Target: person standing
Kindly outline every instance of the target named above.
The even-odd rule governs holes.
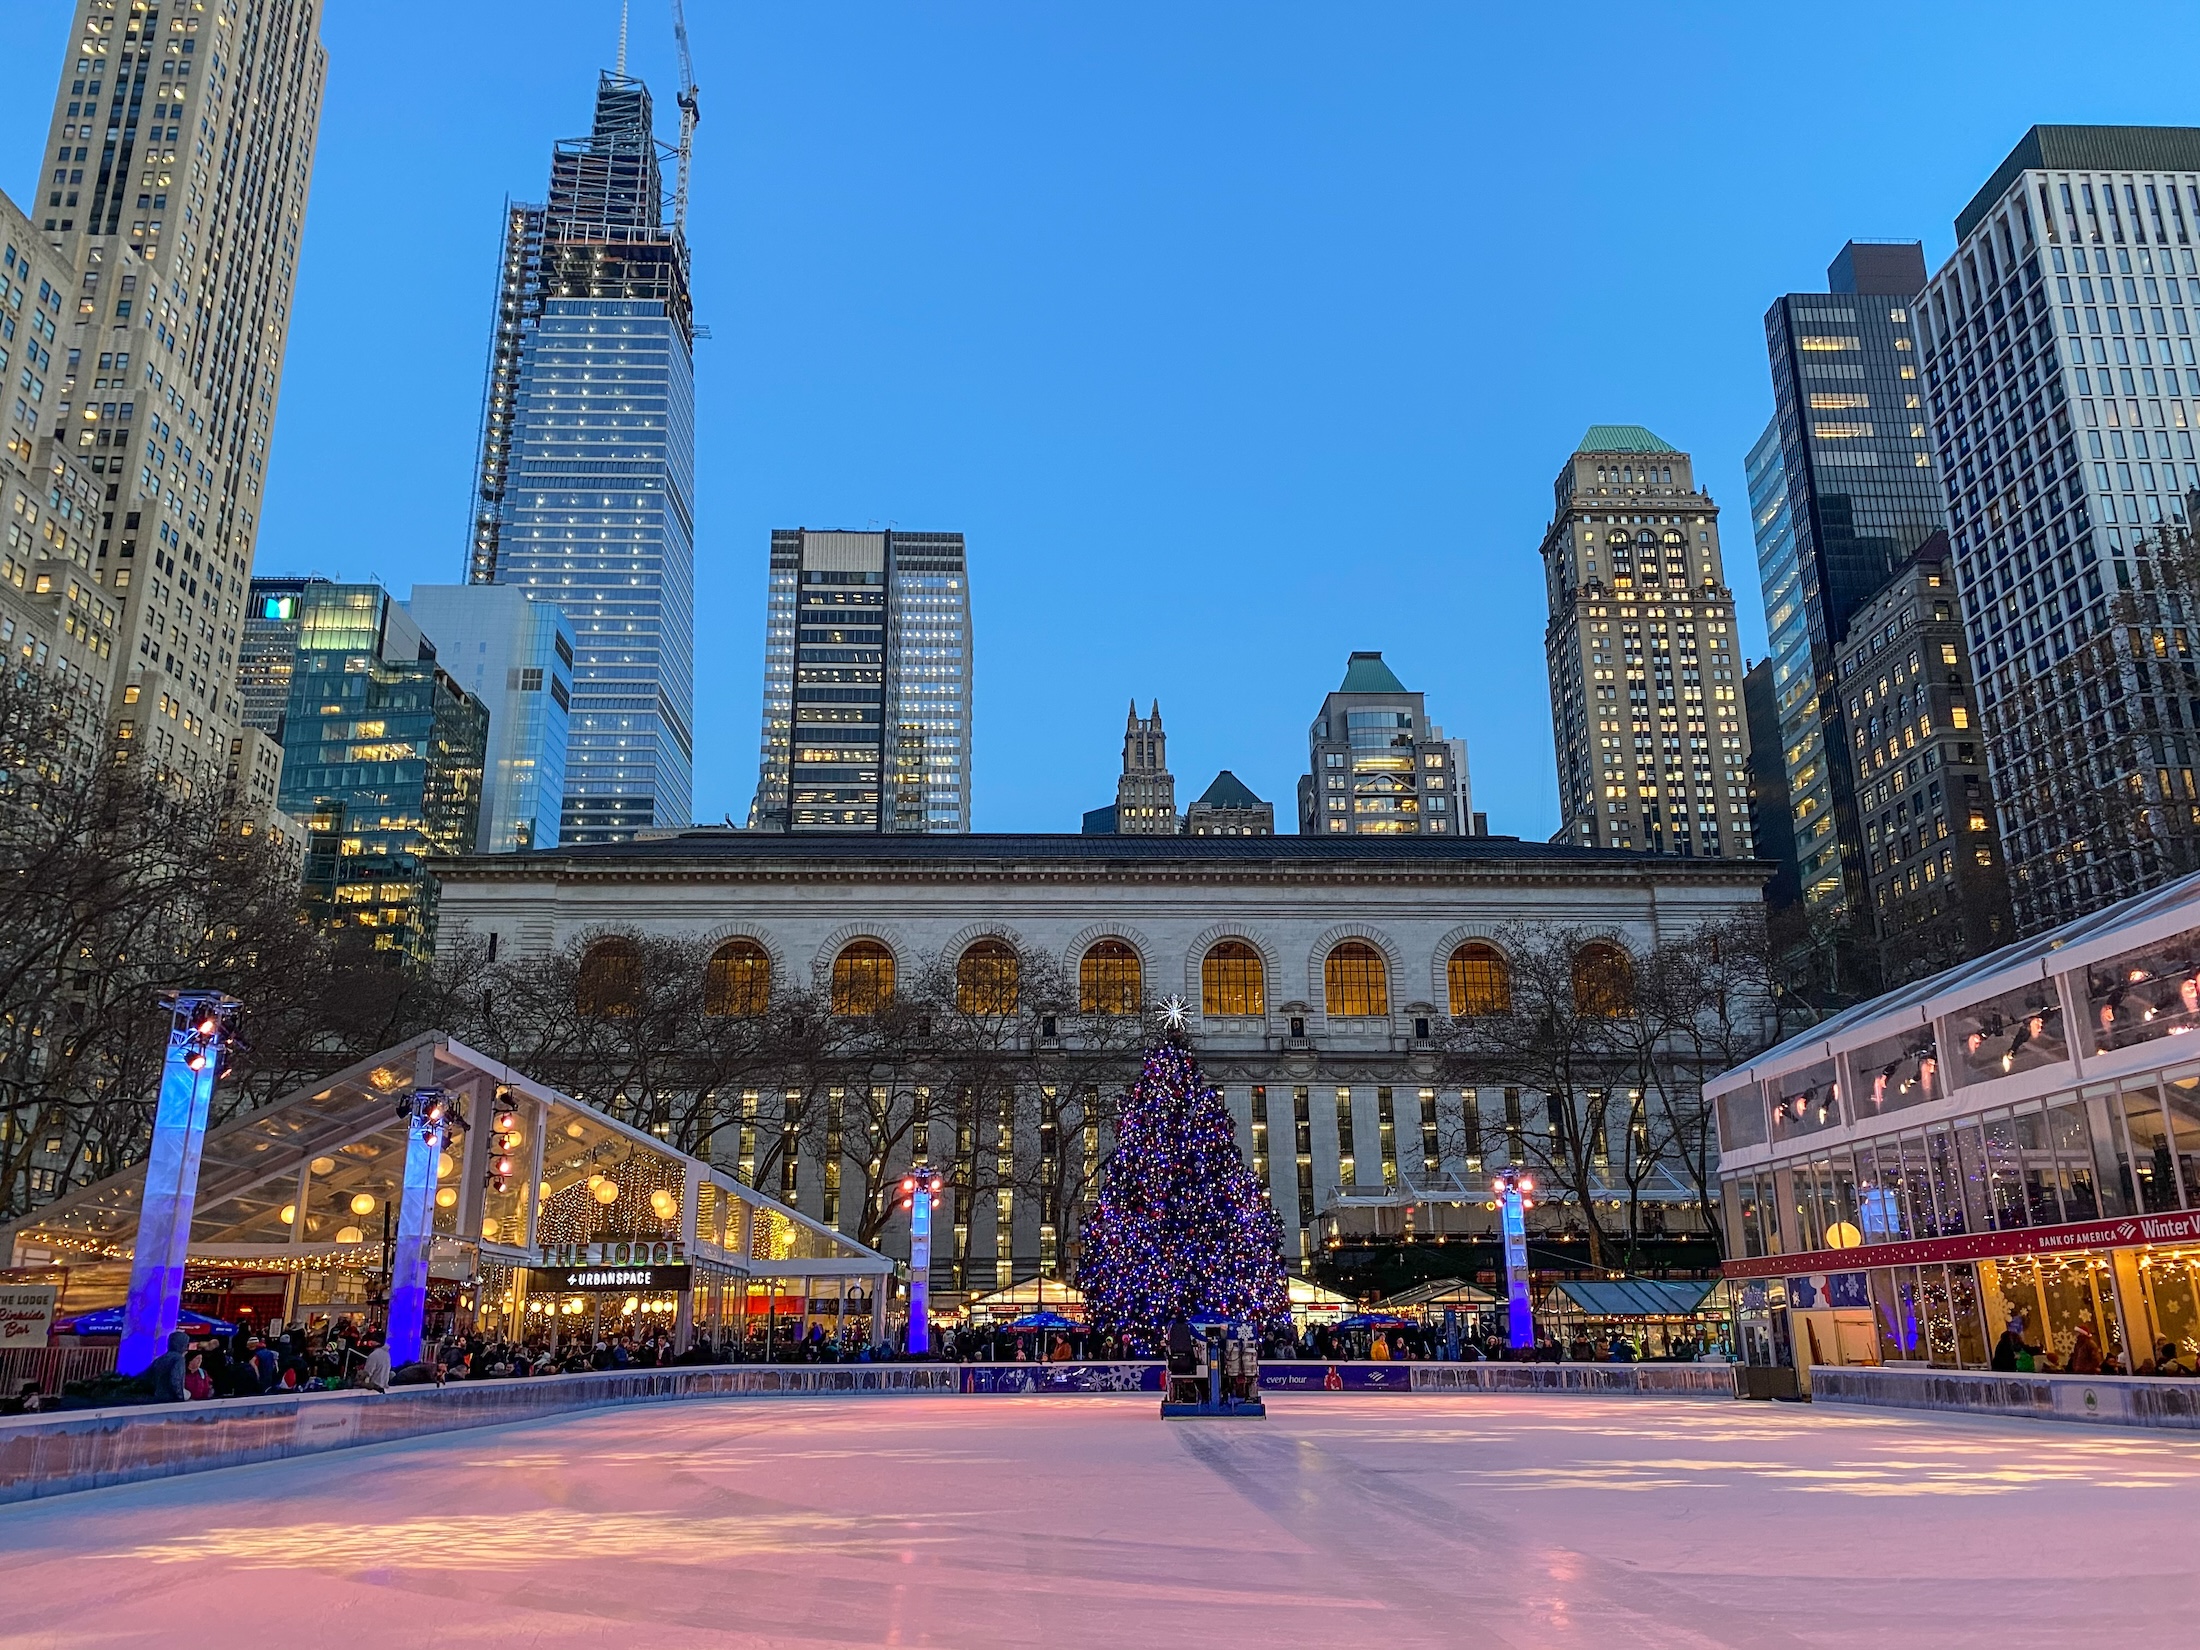
[[[186,1402],[185,1374],[189,1345],[188,1335],[180,1329],[170,1332],[166,1351],[155,1359],[148,1369],[152,1382],[152,1401],[156,1403]]]

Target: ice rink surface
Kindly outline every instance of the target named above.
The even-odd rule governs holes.
[[[1337,1398],[1273,1398],[1267,1421],[1161,1422],[1151,1398],[914,1398],[692,1402],[611,1410],[0,1508],[0,1644],[55,1649],[272,1643],[301,1647],[1072,1646],[1900,1646],[2200,1644],[2200,1437],[1736,1402],[1513,1396]]]

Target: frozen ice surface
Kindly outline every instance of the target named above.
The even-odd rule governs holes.
[[[1514,1396],[1336,1398],[1281,1395],[1265,1420],[1161,1422],[1152,1398],[916,1398],[714,1401],[638,1406],[115,1489],[0,1510],[0,1644],[45,1650],[252,1643],[398,1650],[413,1646],[1384,1646],[2042,1646],[2200,1643],[2200,1437],[1735,1402]]]

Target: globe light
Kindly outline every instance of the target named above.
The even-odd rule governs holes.
[[[543,1201],[549,1200],[554,1193],[549,1181],[545,1180],[539,1183],[538,1192],[538,1200]]]
[[[678,1212],[678,1201],[674,1194],[668,1190],[661,1188],[652,1192],[649,1201],[653,1211],[661,1220],[672,1220]]]
[[[593,1195],[600,1204],[608,1206],[617,1200],[620,1191],[616,1184],[608,1180],[600,1180],[594,1187]]]
[[[448,1150],[438,1152],[436,1171],[438,1179],[448,1179],[456,1170],[456,1160]]]
[[[450,1187],[443,1187],[438,1189],[435,1195],[435,1203],[440,1208],[453,1208],[458,1200],[458,1194],[456,1188]]]
[[[565,1132],[568,1137],[578,1140],[583,1137],[584,1131],[583,1127],[577,1120],[569,1123],[565,1126]]]
[[[309,1165],[311,1173],[317,1176],[325,1176],[333,1172],[336,1165],[334,1158],[324,1156],[313,1159]]]
[[[339,1230],[336,1235],[336,1241],[341,1244],[357,1244],[363,1242],[363,1234],[359,1227],[346,1225]]]
[[[294,1223],[297,1211],[295,1204],[287,1204],[279,1212],[279,1220],[287,1226]]]
[[[481,1235],[483,1239],[493,1241],[498,1235],[501,1229],[501,1222],[495,1216],[485,1216],[481,1223]]]
[[[349,1207],[353,1214],[363,1216],[373,1213],[377,1205],[374,1197],[362,1192],[350,1198]]]

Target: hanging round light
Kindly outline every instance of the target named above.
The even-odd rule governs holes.
[[[348,1225],[339,1229],[336,1235],[336,1241],[341,1244],[357,1244],[363,1242],[363,1232],[357,1227]]]
[[[481,1235],[483,1239],[492,1241],[496,1239],[501,1229],[501,1224],[495,1216],[485,1216],[481,1223]]]
[[[616,1201],[619,1195],[619,1189],[616,1184],[608,1180],[599,1180],[593,1190],[594,1197],[599,1203],[607,1206]]]
[[[454,1207],[458,1199],[457,1188],[445,1186],[438,1189],[435,1195],[435,1200],[437,1207],[446,1209]]]
[[[297,1210],[295,1204],[284,1205],[279,1212],[279,1219],[284,1225],[289,1226],[295,1222]]]
[[[354,1195],[350,1200],[349,1207],[353,1214],[363,1216],[373,1213],[377,1206],[375,1198],[363,1192]]]
[[[313,1159],[309,1166],[312,1173],[318,1176],[325,1176],[333,1172],[335,1166],[335,1159],[324,1156]]]
[[[438,1180],[447,1179],[455,1172],[457,1165],[453,1154],[447,1150],[438,1152],[436,1171]]]
[[[678,1211],[678,1199],[670,1190],[661,1188],[650,1193],[650,1206],[659,1219],[668,1221],[674,1218]]]

